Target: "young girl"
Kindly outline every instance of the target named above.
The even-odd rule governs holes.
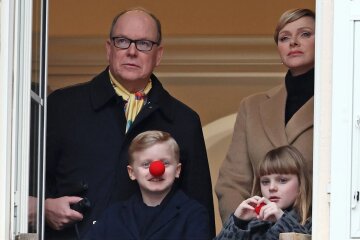
[[[263,161],[260,162],[256,178],[254,190],[255,196],[254,196],[243,201],[225,223],[223,229],[215,239],[249,239],[254,240],[258,239],[275,240],[279,240],[279,234],[285,232],[294,232],[307,234],[311,234],[311,214],[312,184],[310,176],[303,158],[299,151],[295,148],[291,146],[282,146],[267,153]]]

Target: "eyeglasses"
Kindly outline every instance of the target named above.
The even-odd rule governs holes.
[[[112,37],[112,40],[115,47],[122,49],[127,49],[130,47],[131,43],[135,43],[136,49],[140,51],[151,51],[154,44],[159,45],[159,43],[149,40],[134,40],[122,37]]]

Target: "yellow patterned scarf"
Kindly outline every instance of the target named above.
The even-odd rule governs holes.
[[[127,122],[126,127],[126,132],[129,130],[136,117],[144,104],[147,95],[152,87],[152,84],[150,79],[147,85],[144,89],[134,93],[131,93],[124,88],[121,84],[117,82],[109,70],[110,79],[113,86],[117,94],[118,95],[122,97],[126,102],[124,109]]]

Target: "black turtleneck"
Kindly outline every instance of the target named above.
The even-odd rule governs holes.
[[[285,78],[285,84],[287,92],[287,97],[285,111],[285,126],[293,115],[314,95],[314,69],[311,70],[303,74],[298,76],[294,76],[288,71]]]

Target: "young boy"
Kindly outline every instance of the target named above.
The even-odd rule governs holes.
[[[101,218],[96,223],[88,233],[85,238],[90,240],[123,239],[176,239],[182,240],[191,239],[198,240],[210,238],[209,217],[206,208],[201,205],[187,196],[174,185],[175,178],[179,178],[181,169],[181,163],[179,163],[179,148],[177,143],[168,133],[159,131],[148,131],[140,134],[134,138],[129,148],[129,164],[127,167],[129,176],[132,180],[136,180],[139,186],[141,194],[136,194],[126,201],[117,203],[105,211]]]

